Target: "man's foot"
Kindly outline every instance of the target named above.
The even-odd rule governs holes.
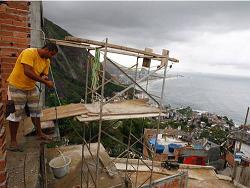
[[[11,145],[7,147],[8,152],[9,151],[16,152],[22,152],[25,150],[16,144],[18,143],[11,143],[13,144],[9,144]]]
[[[9,146],[9,147],[16,148],[18,147],[18,145],[16,141],[11,141],[10,145]]]

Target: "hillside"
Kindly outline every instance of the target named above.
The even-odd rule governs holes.
[[[58,91],[60,98],[64,103],[79,102],[83,98],[85,93],[86,69],[86,62],[88,57],[92,58],[93,56],[84,49],[65,46],[58,46],[59,52],[56,57],[52,59],[52,68],[54,75],[55,81]],[[44,31],[47,38],[60,39],[64,39],[65,35],[66,36],[72,35],[57,25],[45,18],[44,25]],[[112,84],[108,84],[105,90],[105,95],[110,96],[113,91],[121,90],[120,86]],[[46,105],[50,106],[54,104],[55,99],[53,91],[48,91],[47,89],[46,94]],[[91,64],[89,67],[89,80],[91,79]],[[107,77],[111,76],[107,73]],[[91,84],[89,81],[89,86]]]

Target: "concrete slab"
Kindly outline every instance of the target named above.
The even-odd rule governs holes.
[[[8,180],[8,186],[12,188],[23,188],[27,187],[34,188],[39,187],[39,168],[40,164],[39,159],[40,153],[39,149],[40,141],[35,137],[28,137],[23,139],[23,142],[20,143],[24,149],[24,152],[13,152],[7,151],[7,169],[9,177]],[[24,180],[25,177],[25,182]]]
[[[96,161],[97,147],[97,143],[90,143],[90,150],[94,158],[93,160],[86,146],[85,145],[83,154],[84,158],[84,162],[82,164],[82,145],[78,145],[59,147],[60,151],[66,156],[71,157],[70,171],[67,175],[60,179],[54,178],[53,174],[48,164],[50,160],[60,155],[56,148],[49,148],[45,149],[46,165],[46,174],[48,182],[48,188],[52,188],[75,187],[80,186],[81,182],[81,168],[82,166],[83,174],[82,183],[83,187],[87,187],[87,181],[90,187],[94,187],[95,183],[96,175]],[[99,178],[98,184],[102,186],[98,186],[103,188],[114,187],[124,187],[124,180],[119,174],[115,174],[111,177],[107,172],[102,163],[100,161]],[[100,148],[100,153],[106,152],[102,144]],[[109,163],[109,159],[105,159],[107,164]],[[94,179],[92,181],[91,175]]]

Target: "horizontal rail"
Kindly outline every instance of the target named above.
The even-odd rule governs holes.
[[[88,44],[76,42],[69,41],[63,40],[52,39],[48,39],[48,40],[57,44],[58,45],[68,46],[73,47],[86,49],[91,50],[95,50],[96,48],[96,47],[91,46]],[[162,56],[161,58],[148,55],[141,55],[135,52],[124,52],[126,51],[117,50],[107,49],[107,52],[112,53],[114,53],[124,55],[137,57],[142,58],[149,58],[153,60],[160,61],[162,60]],[[172,62],[179,63],[179,60],[178,60],[174,58],[169,57],[168,60]],[[104,51],[104,49],[100,49],[100,51]]]
[[[146,55],[150,56],[148,57],[149,59],[151,55],[151,58],[167,58],[167,56],[158,54],[152,52],[148,52],[143,50],[138,49],[124,46],[108,43],[107,46],[109,48],[131,52],[137,53],[140,54]],[[93,40],[79,38],[70,36],[66,36],[65,39],[67,41],[77,42],[86,44],[95,45],[100,46],[98,47],[103,47],[105,46],[105,42],[101,42]],[[171,58],[171,61],[175,62],[179,62],[180,61],[174,58]]]

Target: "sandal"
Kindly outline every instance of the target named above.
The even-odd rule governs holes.
[[[11,146],[7,147],[7,150],[13,152],[24,152],[24,149],[20,147],[16,147]]]

